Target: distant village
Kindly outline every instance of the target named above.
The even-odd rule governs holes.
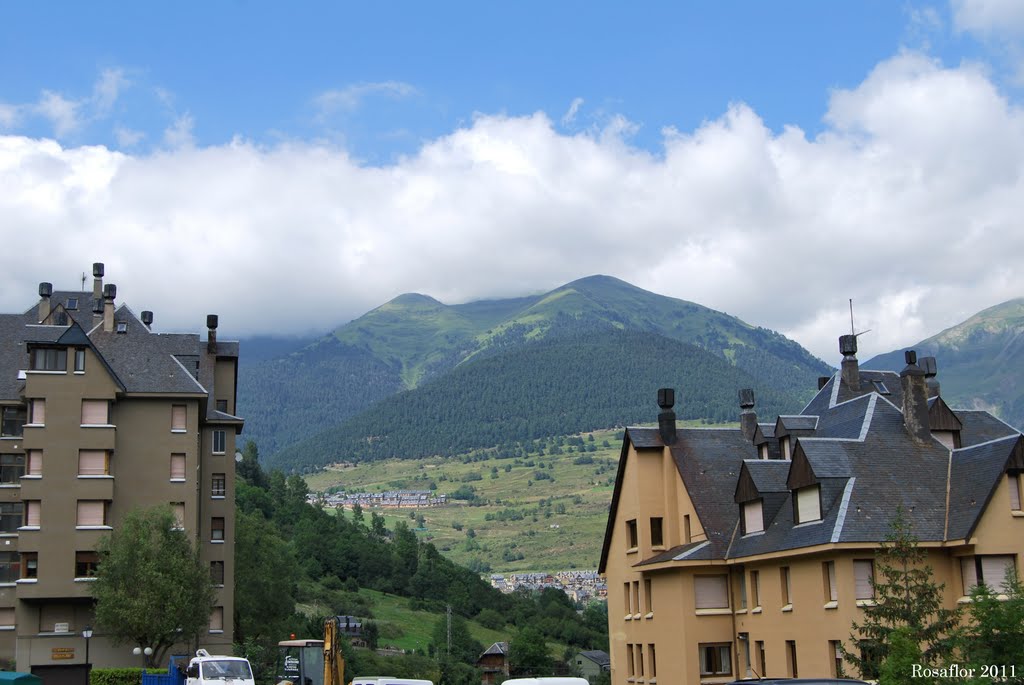
[[[330,507],[352,509],[357,503],[362,509],[377,508],[423,508],[441,506],[445,505],[447,501],[447,494],[433,494],[428,490],[396,490],[376,493],[366,492],[352,493],[310,494],[307,498],[310,502]]]
[[[490,585],[504,593],[512,593],[519,589],[536,590],[547,588],[554,588],[562,590],[575,602],[584,603],[592,599],[605,599],[607,595],[607,586],[595,570],[567,570],[551,573],[510,573],[507,578],[501,574],[490,574]]]

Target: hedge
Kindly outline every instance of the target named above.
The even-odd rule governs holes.
[[[96,668],[91,670],[89,685],[139,685],[141,681],[142,668]],[[146,669],[146,673],[161,674],[166,674],[168,669]]]

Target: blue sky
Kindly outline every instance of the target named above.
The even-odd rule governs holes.
[[[203,317],[176,293],[181,283],[200,284],[236,334],[306,332],[335,326],[405,291],[425,292],[448,302],[539,292],[591,273],[607,273],[667,295],[693,300],[784,332],[833,363],[849,297],[875,336],[861,345],[878,353],[932,334],[982,308],[1024,293],[1024,285],[1005,255],[1019,247],[1024,144],[1020,97],[1024,8],[1012,0],[692,3],[501,2],[401,3],[5,3],[0,11],[0,158],[0,231],[26,258],[0,278],[4,311],[26,306],[40,280],[65,281],[102,260],[127,302],[157,310],[158,325],[194,327]],[[295,304],[277,318],[237,304],[283,295]],[[327,309],[304,293],[331,295]]]

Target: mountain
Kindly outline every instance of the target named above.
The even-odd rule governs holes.
[[[1017,298],[981,311],[961,323],[909,347],[877,356],[863,364],[863,368],[900,371],[905,366],[904,349],[915,349],[919,356],[936,356],[942,396],[954,406],[989,410],[1013,426],[1024,427],[1024,298]]]
[[[329,333],[312,344],[275,358],[241,363],[239,378],[240,413],[247,418],[247,434],[257,441],[263,454],[270,455],[337,425],[401,391],[412,391],[459,368],[525,349],[537,343],[571,337],[581,332],[601,338],[617,331],[652,335],[693,346],[749,375],[756,386],[772,388],[793,403],[787,408],[795,408],[819,375],[829,373],[828,366],[782,335],[694,303],[658,295],[608,276],[590,276],[537,296],[446,305],[424,294],[404,294]],[[592,366],[587,373],[599,376],[605,371]],[[559,377],[571,386],[573,379],[562,373]],[[486,388],[486,377],[478,378],[482,388]],[[567,421],[560,432],[573,426]],[[684,377],[674,383],[687,385]]]

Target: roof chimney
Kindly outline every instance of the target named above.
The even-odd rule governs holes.
[[[844,355],[841,364],[841,371],[842,381],[846,383],[851,390],[856,391],[860,391],[859,365],[856,357],[857,347],[857,340],[856,335],[841,335],[839,339],[841,353]]]
[[[38,290],[41,300],[38,309],[38,319],[39,323],[43,322],[49,317],[51,310],[50,298],[52,294],[52,284],[48,282],[41,282]]]
[[[219,322],[217,314],[211,314],[207,316],[208,339],[207,346],[207,351],[210,353],[216,353],[217,349],[216,332]]]
[[[905,354],[907,365],[900,374],[903,396],[903,403],[902,410],[906,429],[916,441],[924,442],[928,440],[931,434],[929,420],[928,395],[925,372],[917,364],[916,351],[908,350]]]
[[[924,370],[927,384],[929,398],[940,396],[940,383],[936,380],[937,370],[937,362],[934,356],[920,358],[920,367]]]
[[[102,321],[103,315],[103,300],[100,298],[92,298],[93,326],[99,325]]]
[[[743,435],[748,441],[752,441],[754,437],[757,427],[757,416],[754,410],[755,402],[754,391],[751,389],[741,389],[739,392],[739,402],[741,410],[740,415],[740,428]]]
[[[114,300],[116,297],[116,285],[109,284],[103,287],[103,304],[102,308],[103,322],[103,330],[106,332],[113,332],[114,328]],[[100,266],[102,273],[102,264]]]
[[[659,407],[663,410],[658,415],[659,430],[663,443],[667,445],[675,444],[676,440],[676,415],[673,409],[675,401],[674,389],[670,388],[663,388],[658,390],[657,398]]]
[[[153,312],[148,310],[142,312],[141,319],[144,325],[146,325],[147,329],[150,329],[154,319]]]
[[[93,288],[93,299],[98,300],[102,298],[103,292],[104,263],[93,263],[93,270],[94,281]]]

